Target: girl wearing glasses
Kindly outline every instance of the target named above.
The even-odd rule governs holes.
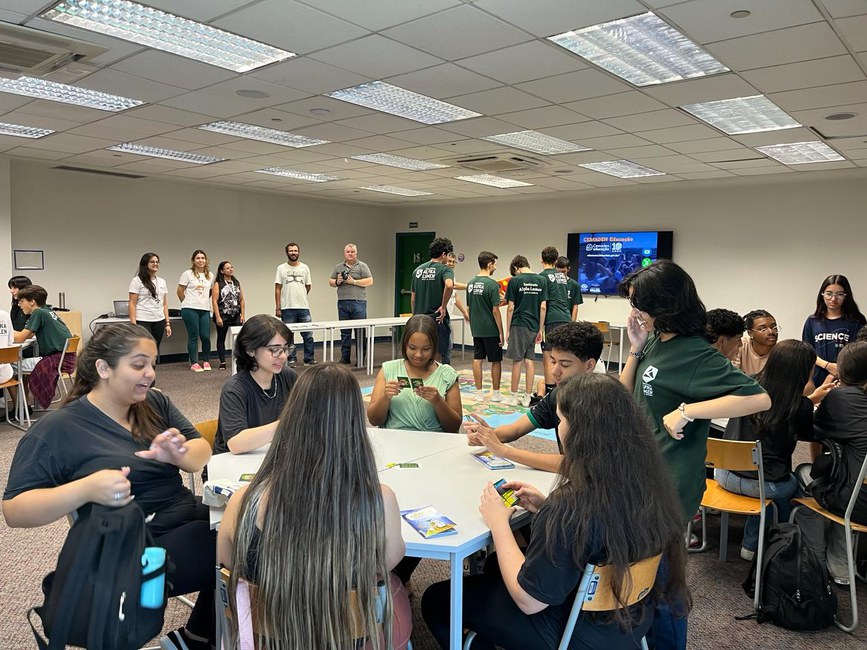
[[[844,345],[855,338],[859,329],[867,323],[865,316],[861,313],[855,300],[848,280],[844,275],[833,274],[824,279],[818,294],[815,313],[807,318],[803,329],[802,340],[813,347],[817,354],[816,367],[813,374],[813,382],[815,386],[820,386],[829,374],[836,377],[838,373],[836,363],[838,354]]]
[[[271,442],[277,427],[277,421],[296,378],[296,372],[288,367],[287,360],[293,349],[293,335],[279,319],[268,315],[261,314],[252,317],[244,323],[235,341],[233,354],[237,373],[224,384],[221,392],[218,424],[214,444],[214,453],[230,452],[240,454],[256,449]]]
[[[780,328],[775,319],[770,313],[764,310],[758,309],[747,313],[744,317],[744,323],[746,331],[741,341],[740,351],[736,364],[746,375],[755,376],[764,368],[770,352],[778,342]]]

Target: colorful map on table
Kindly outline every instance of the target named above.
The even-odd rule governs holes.
[[[471,370],[459,370],[458,378],[464,415],[476,414],[480,416],[493,427],[509,424],[515,421],[530,409],[520,406],[509,406],[501,402],[496,403],[489,400],[480,402],[475,399],[475,387]],[[528,434],[538,438],[555,441],[556,439],[553,429],[537,429]],[[509,372],[503,371],[501,379],[501,389],[509,386],[511,379]],[[369,402],[372,386],[361,389],[365,402]],[[483,383],[483,390],[490,394],[491,388],[490,377],[486,376]]]

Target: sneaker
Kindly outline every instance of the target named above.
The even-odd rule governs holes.
[[[297,364],[296,360],[294,359],[290,359],[288,362],[288,366],[291,368],[295,368]]]
[[[480,402],[485,400],[485,391],[483,390],[478,390],[474,391],[474,396],[475,400]]]
[[[200,364],[196,363],[191,365],[191,369],[192,371],[197,373],[204,372],[204,370]]]
[[[516,400],[517,399],[518,404],[524,407],[528,407],[530,403],[530,396],[525,393],[518,393]]]
[[[741,547],[740,552],[740,556],[743,560],[752,562],[757,552]]]
[[[503,404],[510,406],[517,406],[518,402],[516,396],[510,392],[505,395],[503,399]]]
[[[848,576],[838,577],[835,576],[831,578],[835,584],[841,586],[847,587],[851,584]]]
[[[211,366],[209,362],[204,362],[202,365],[204,371],[210,371],[212,370]]]
[[[317,365],[318,361],[315,358],[313,359],[303,361],[305,366],[310,366]]]
[[[226,369],[226,363],[224,362],[220,362],[218,369],[221,371],[225,371]]]
[[[351,361],[350,358],[341,358],[340,363],[346,365],[351,365]]]
[[[701,540],[696,534],[692,533],[689,538],[688,547],[691,549],[699,548],[701,545]]]
[[[160,646],[161,650],[210,650],[210,645],[208,642],[196,641],[188,638],[183,632],[183,628],[179,628],[160,638]]]
[[[502,394],[498,391],[492,391],[491,398],[490,396],[490,401],[493,402],[497,403],[502,402],[504,398]]]

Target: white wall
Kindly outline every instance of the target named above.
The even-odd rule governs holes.
[[[743,314],[754,308],[767,308],[783,327],[782,338],[799,338],[805,317],[815,309],[815,300],[822,279],[833,272],[847,275],[863,311],[867,312],[867,218],[867,183],[863,171],[855,174],[786,174],[786,182],[772,176],[767,180],[709,184],[678,183],[655,187],[582,193],[569,198],[518,200],[444,206],[412,206],[396,210],[393,221],[395,231],[406,231],[408,221],[417,221],[419,230],[430,230],[452,239],[456,253],[465,253],[466,261],[457,266],[456,277],[464,281],[476,273],[478,251],[488,249],[499,256],[497,278],[507,277],[509,263],[514,254],[526,255],[534,269],[540,269],[540,249],[553,244],[565,255],[568,232],[610,230],[674,230],[674,259],[691,274],[708,309],[725,307]],[[624,321],[629,308],[622,298],[587,297],[579,313],[586,320]]]
[[[202,247],[208,254],[213,270],[223,258],[233,262],[245,293],[248,315],[274,312],[274,274],[277,265],[286,260],[283,247],[291,240],[300,243],[302,260],[309,265],[314,278],[310,297],[313,320],[336,320],[336,290],[327,285],[333,266],[342,261],[344,244],[351,241],[358,245],[359,257],[370,265],[377,283],[368,291],[369,311],[375,315],[391,315],[394,286],[385,280],[393,265],[393,254],[388,251],[392,237],[390,215],[385,209],[277,196],[264,193],[144,179],[123,179],[56,170],[14,160],[12,164],[12,244],[14,248],[45,250],[45,270],[28,272],[30,279],[49,290],[49,302],[56,304],[60,290],[66,293],[67,308],[82,311],[85,331],[91,319],[112,309],[112,299],[127,299],[129,283],[145,250],[160,254],[162,276],[169,286],[170,308],[180,307],[174,292],[181,272],[189,267],[192,250]],[[179,326],[176,338],[163,343],[163,354],[185,350],[185,329]],[[2,245],[2,185],[0,181],[0,241]]]

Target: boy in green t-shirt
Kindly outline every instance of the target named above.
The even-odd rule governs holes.
[[[32,285],[20,290],[18,296],[19,305],[28,318],[23,330],[14,334],[15,343],[21,343],[35,335],[39,349],[40,357],[22,359],[22,371],[30,373],[30,379],[25,388],[25,394],[28,388],[32,392],[35,403],[43,408],[47,408],[50,404],[56,388],[60,358],[67,341],[72,335],[64,322],[50,309],[46,307],[47,292],[42,286]],[[75,355],[70,353],[64,361],[64,372],[74,373]]]
[[[435,238],[429,246],[430,260],[418,266],[413,272],[411,287],[411,307],[413,315],[424,314],[434,318],[437,324],[438,336],[438,349],[444,364],[450,363],[451,324],[448,312],[448,303],[454,288],[454,273],[446,264],[447,254],[453,252],[452,242],[446,238]]]
[[[502,363],[503,330],[499,306],[501,302],[498,283],[491,277],[496,268],[497,256],[489,251],[481,251],[478,257],[480,272],[467,283],[467,304],[470,316],[470,323],[474,346],[473,373],[476,390],[476,399],[483,400],[485,396],[482,387],[482,365],[485,358],[491,363],[491,374],[493,390],[491,397],[492,402],[502,401],[500,387]]]
[[[544,322],[544,336],[542,344],[543,356],[543,371],[547,393],[554,387],[554,381],[549,367],[550,363],[550,354],[546,341],[548,335],[562,325],[571,321],[571,310],[568,298],[567,289],[568,277],[554,267],[560,253],[557,248],[550,246],[544,248],[541,252],[541,259],[543,270],[539,273],[547,282],[548,301]]]
[[[583,302],[583,297],[578,282],[568,275],[571,269],[570,264],[570,260],[564,256],[559,256],[555,265],[557,271],[564,274],[567,278],[567,298],[571,313],[571,322],[578,322],[578,316],[579,307]]]
[[[531,271],[527,257],[518,255],[510,263],[510,271],[513,276],[506,291],[507,315],[505,331],[508,339],[507,357],[513,361],[511,381],[511,391],[505,401],[511,405],[517,405],[519,399],[524,406],[529,405],[529,395],[532,391],[535,372],[535,344],[542,341],[548,295],[548,281]],[[525,369],[526,393],[519,395],[517,394],[522,363]]]

